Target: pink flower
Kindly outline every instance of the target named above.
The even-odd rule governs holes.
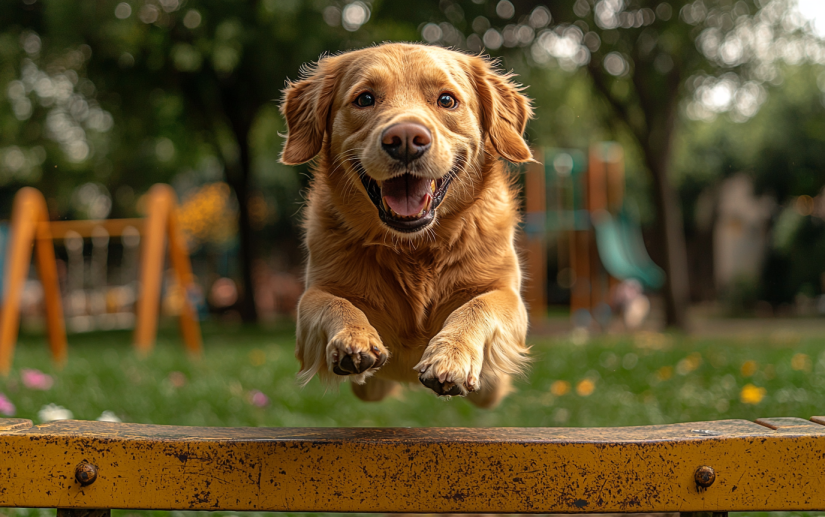
[[[27,388],[39,390],[47,390],[51,388],[54,382],[51,376],[35,369],[21,369],[21,378],[22,382]]]
[[[0,393],[0,414],[7,416],[13,416],[16,411],[14,404],[2,393]]]
[[[171,384],[175,388],[181,388],[186,385],[187,380],[186,375],[178,371],[174,371],[169,374],[168,378]]]
[[[269,398],[265,394],[260,391],[256,390],[252,390],[249,394],[249,399],[250,403],[258,407],[263,407],[267,406],[269,402]]]

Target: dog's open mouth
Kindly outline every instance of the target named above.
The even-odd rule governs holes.
[[[457,173],[463,160],[459,159],[451,170],[441,178],[436,179],[420,177],[410,173],[405,173],[380,182],[370,177],[359,162],[355,162],[355,168],[371,200],[378,210],[380,219],[390,228],[403,233],[411,233],[422,230],[434,221],[436,208],[443,201],[450,183]]]

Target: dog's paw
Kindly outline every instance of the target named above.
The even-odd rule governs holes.
[[[386,363],[389,357],[389,352],[384,346],[376,331],[371,327],[354,326],[345,328],[333,336],[327,344],[326,353],[328,367],[334,373],[342,376],[363,374],[371,370],[375,371]]]
[[[431,340],[420,361],[414,368],[419,374],[420,382],[440,396],[464,396],[480,388],[480,375],[483,359],[483,353],[472,345],[438,334]]]

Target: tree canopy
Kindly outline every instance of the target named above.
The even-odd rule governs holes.
[[[547,0],[426,0],[421,2],[261,0],[107,0],[80,3],[67,0],[16,0],[0,4],[0,80],[5,94],[0,104],[0,200],[7,200],[18,186],[30,183],[44,190],[54,216],[99,217],[134,214],[140,195],[155,181],[173,181],[180,186],[224,178],[237,199],[243,316],[254,320],[252,260],[271,241],[297,235],[296,218],[306,177],[277,163],[284,126],[276,107],[286,78],[297,78],[301,66],[323,55],[388,40],[421,41],[501,57],[505,68],[516,70],[536,101],[538,117],[528,129],[531,140],[542,145],[583,146],[596,139],[616,139],[627,145],[632,164],[650,173],[630,180],[649,186],[656,228],[656,252],[668,274],[668,321],[683,327],[688,296],[683,222],[678,191],[684,178],[718,178],[734,168],[751,171],[760,190],[773,192],[781,202],[802,194],[813,196],[822,187],[821,110],[793,100],[793,88],[804,83],[808,100],[825,86],[819,71],[825,59],[822,41],[788,0]],[[256,207],[264,196],[278,213],[270,227],[255,227]],[[790,72],[807,63],[807,80]],[[768,101],[780,90],[784,95],[776,105]]]

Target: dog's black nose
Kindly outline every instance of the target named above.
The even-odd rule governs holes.
[[[432,140],[430,131],[425,127],[416,123],[406,122],[396,124],[386,129],[382,136],[381,140],[383,149],[393,158],[407,164],[420,157],[429,149]]]

